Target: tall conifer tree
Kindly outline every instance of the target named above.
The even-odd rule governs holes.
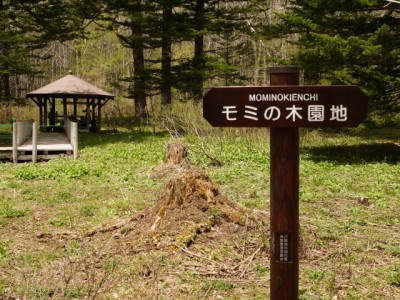
[[[132,1],[124,0],[114,0],[110,1],[105,1],[107,7],[105,19],[110,22],[110,28],[116,31],[118,37],[123,45],[132,49],[133,63],[133,77],[123,79],[131,83],[129,91],[130,96],[133,97],[135,109],[135,116],[142,117],[147,114],[147,108],[146,93],[149,85],[148,81],[149,75],[145,65],[145,51],[149,33],[148,28],[148,19],[149,3],[144,0],[136,0]]]
[[[299,64],[305,71],[305,79],[307,83],[355,84],[359,85],[369,94],[371,110],[381,113],[400,112],[400,5],[390,4],[377,0],[292,0],[287,11],[278,15],[281,24],[267,28],[266,33],[267,37],[281,38],[285,35],[289,36],[298,46],[289,63]]]
[[[11,81],[12,76],[16,78],[22,75],[32,75],[40,70],[33,65],[31,58],[37,57],[37,50],[43,48],[52,41],[64,41],[73,39],[84,34],[85,27],[87,24],[87,19],[92,19],[97,16],[98,10],[98,6],[94,6],[95,0],[87,0],[81,1],[77,0],[69,1],[55,0],[51,1],[31,0],[0,0],[0,98],[9,101],[16,97],[12,94]],[[39,57],[44,59],[48,57]]]

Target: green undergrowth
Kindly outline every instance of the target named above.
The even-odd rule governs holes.
[[[41,265],[54,266],[54,261],[63,257],[73,267],[74,260],[89,261],[81,247],[81,241],[69,241],[63,249],[45,248],[42,242],[34,242],[36,237],[56,233],[83,233],[102,225],[110,225],[154,205],[161,193],[164,181],[151,175],[164,160],[166,143],[177,139],[188,145],[190,162],[207,172],[223,193],[231,200],[246,208],[249,213],[263,211],[268,222],[269,204],[270,159],[269,131],[265,129],[210,129],[177,135],[170,131],[153,133],[151,129],[143,128],[136,131],[122,131],[114,133],[79,134],[79,160],[63,159],[37,163],[0,163],[0,298],[53,299],[59,290],[50,288],[31,275],[43,272]],[[398,229],[400,225],[400,129],[371,129],[362,128],[347,130],[300,130],[300,199],[301,243],[300,299],[396,299],[399,295],[400,236]],[[243,299],[265,299],[268,295],[268,262],[256,261],[253,269],[263,282],[249,282],[245,280],[209,279],[188,273],[179,274],[180,287],[173,290],[175,299],[215,299],[239,299],[241,295],[247,295]],[[118,291],[119,295],[128,295],[132,292],[145,295],[138,283],[125,286],[126,279],[157,262],[140,262],[144,255],[134,257],[128,267],[112,259],[96,267],[105,276],[115,268],[125,275],[111,285],[112,277],[104,277],[112,288],[98,295],[98,299],[113,299]],[[88,284],[64,290],[66,299],[82,299],[89,297]],[[172,257],[163,257],[157,268],[176,263]],[[166,291],[172,288],[167,277],[157,287]],[[16,265],[18,272],[13,272]]]
[[[116,134],[102,134],[98,135],[86,134],[80,135],[79,146],[79,160],[73,160],[65,158],[35,164],[31,163],[21,163],[17,164],[7,163],[0,164],[2,179],[0,187],[1,202],[3,215],[23,215],[21,212],[38,205],[53,208],[50,225],[58,227],[67,227],[83,225],[93,226],[107,221],[108,218],[115,218],[139,211],[151,205],[155,199],[155,190],[160,186],[160,182],[151,178],[151,170],[164,161],[166,143],[169,138],[164,134],[153,134],[149,132],[123,132]]]
[[[12,146],[12,126],[9,124],[0,124],[0,147]]]

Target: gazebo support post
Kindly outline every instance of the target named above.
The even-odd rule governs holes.
[[[50,126],[54,126],[55,126],[56,122],[56,100],[54,96],[51,101],[51,99],[49,99],[51,105],[50,109],[49,118]],[[52,128],[53,131],[53,127]]]
[[[48,101],[47,97],[45,97],[43,98],[44,102],[44,120],[43,124],[46,128],[47,125],[48,119],[48,114],[47,101]]]
[[[43,119],[43,97],[39,97],[37,102],[39,107],[39,125],[42,126],[44,122]]]
[[[91,119],[93,123],[96,119],[96,100],[97,99],[93,98],[92,103],[92,119]]]
[[[98,104],[98,131],[101,131],[101,123],[102,113],[101,111],[102,107],[101,103],[101,99],[97,100],[99,101]]]
[[[74,98],[73,101],[73,113],[74,117],[77,117],[77,103],[78,99],[76,98]]]
[[[86,100],[86,129],[89,130],[90,122],[90,100],[88,97]]]
[[[63,111],[63,117],[64,125],[66,124],[67,116],[67,100],[64,96],[62,99]]]

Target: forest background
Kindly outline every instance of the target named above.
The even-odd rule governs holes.
[[[307,84],[358,84],[370,97],[370,114],[369,123],[391,125],[398,123],[400,108],[400,13],[400,4],[379,0],[362,0],[344,1],[318,0],[308,1],[266,0],[228,1],[207,0],[187,1],[176,0],[140,1],[115,0],[107,1],[79,0],[19,1],[0,0],[0,83],[1,123],[8,123],[11,117],[24,117],[21,107],[33,105],[25,100],[24,94],[68,74],[71,69],[75,75],[116,95],[117,100],[110,107],[108,114],[117,119],[147,115],[154,107],[181,101],[199,101],[207,89],[219,85],[268,85],[268,66],[279,64],[294,64],[301,66],[303,82]]]

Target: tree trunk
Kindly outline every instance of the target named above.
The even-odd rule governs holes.
[[[3,71],[3,75],[1,75],[1,83],[0,87],[2,88],[2,92],[0,89],[0,99],[3,98],[4,100],[9,101],[11,97],[10,78],[9,74],[6,72],[9,70],[9,66],[7,62],[5,62],[0,66]],[[2,53],[2,55],[6,58],[8,57],[9,53],[10,46],[7,40],[6,40],[0,45],[0,49]],[[5,4],[4,6],[3,0],[0,0],[0,11],[4,9],[5,9]],[[4,25],[8,27],[7,20]]]
[[[203,32],[205,19],[204,20],[205,0],[197,0],[196,3],[195,20],[194,27],[195,31],[194,44],[194,57],[193,61],[194,79],[193,93],[195,101],[199,101],[203,98],[204,78],[205,61],[204,54],[204,36]]]
[[[162,104],[171,104],[172,100],[171,92],[172,88],[171,71],[172,51],[171,46],[171,37],[170,30],[172,15],[172,6],[167,3],[163,9],[162,42],[162,48],[161,71],[161,100]]]
[[[132,49],[133,53],[134,78],[133,94],[135,105],[135,115],[140,117],[146,115],[147,111],[146,94],[145,86],[146,87],[144,76],[145,67],[144,66],[144,51],[143,47],[136,47]]]
[[[11,95],[10,83],[10,79],[9,74],[3,74],[2,77],[3,87],[4,91],[3,92],[4,98],[6,101],[10,101]],[[8,70],[8,66],[2,65],[3,71],[4,71]]]
[[[135,41],[132,47],[133,57],[134,77],[133,94],[135,105],[135,116],[139,117],[143,117],[147,115],[146,91],[145,74],[144,47],[143,39],[142,26],[138,20],[132,23],[132,34]],[[141,1],[138,1],[137,9],[134,14],[133,18],[140,20],[142,17]]]

